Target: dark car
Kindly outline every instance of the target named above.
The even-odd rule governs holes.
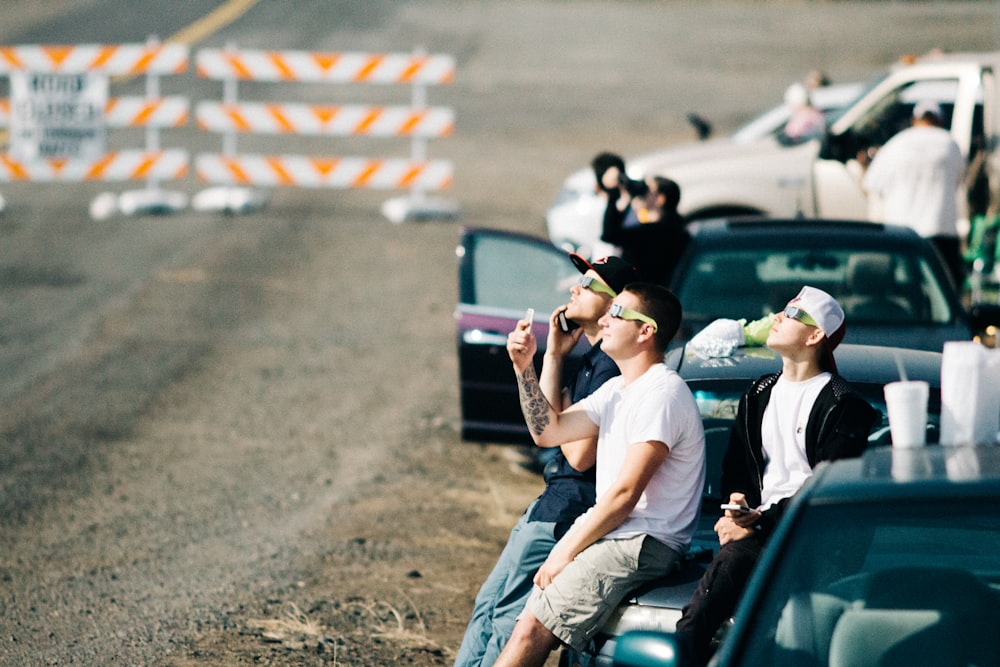
[[[978,307],[967,313],[931,244],[905,228],[869,223],[815,221],[723,220],[689,224],[692,238],[670,286],[683,303],[683,326],[674,344],[679,345],[716,318],[754,319],[781,309],[806,284],[825,289],[841,301],[847,313],[847,342],[941,351],[945,340],[967,340],[987,324],[1000,324],[1000,307]],[[497,230],[465,228],[459,246],[459,301],[456,311],[463,440],[532,444],[519,407],[513,371],[505,349],[507,335],[529,307],[535,309],[534,331],[540,343],[536,363],[540,368],[548,325],[548,314],[568,300],[568,288],[580,276],[565,251],[538,237]],[[567,360],[566,372],[574,373],[573,358]],[[582,340],[578,352],[587,349]]]
[[[1000,324],[1000,309],[980,305],[968,313],[934,246],[907,227],[861,222],[807,220],[742,219],[690,223],[692,240],[670,286],[685,307],[681,336],[684,340],[717,318],[757,319],[779,309],[806,284],[827,291],[842,304],[847,318],[849,342],[941,351],[946,341],[968,339],[989,324]]]
[[[587,661],[582,658],[593,658],[596,665],[610,665],[618,636],[633,630],[672,631],[682,608],[689,600],[696,584],[718,547],[718,540],[711,527],[722,513],[720,492],[721,464],[740,397],[754,379],[781,369],[780,357],[765,347],[744,347],[731,356],[720,358],[705,358],[687,349],[677,348],[668,353],[665,363],[682,376],[695,396],[705,426],[707,471],[699,528],[689,556],[678,572],[637,592],[623,603],[595,639],[592,649],[583,657],[567,651],[567,664]],[[837,348],[836,357],[839,372],[884,416],[869,436],[869,448],[891,444],[883,390],[886,383],[905,377],[928,382],[930,388],[927,441],[932,444],[939,441],[940,407],[940,372],[942,355],[935,352],[873,346],[844,344]]]
[[[862,458],[821,465],[794,500],[765,551],[736,612],[735,621],[711,664],[717,667],[734,667],[738,665],[860,667],[883,665],[1000,665],[1000,528],[995,509],[1000,500],[1000,446],[984,446],[883,447],[868,451]],[[640,631],[621,636],[614,654],[614,664],[628,667],[677,666],[690,664],[670,633]]]

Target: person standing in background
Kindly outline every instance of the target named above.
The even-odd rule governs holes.
[[[881,220],[875,219],[889,224],[909,226],[921,236],[932,241],[944,260],[958,289],[964,286],[965,272],[957,224],[958,214],[957,190],[964,183],[965,163],[960,149],[943,124],[943,111],[937,102],[923,101],[914,106],[911,126],[895,135],[876,152],[863,178],[862,184],[865,191],[881,203]]]

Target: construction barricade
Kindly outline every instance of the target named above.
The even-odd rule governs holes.
[[[10,77],[11,99],[0,100],[0,127],[9,128],[9,152],[0,153],[0,182],[64,182],[145,180],[145,189],[120,194],[104,193],[91,203],[91,214],[99,219],[115,213],[168,212],[187,207],[186,195],[160,189],[161,181],[183,179],[188,171],[189,153],[182,149],[161,149],[159,129],[182,126],[188,121],[190,103],[186,97],[159,95],[159,76],[180,74],[187,69],[189,51],[186,45],[172,43],[160,44],[153,38],[144,44],[51,46],[29,45],[0,47],[0,74]],[[106,147],[107,128],[145,127],[145,147],[108,151]],[[107,98],[110,77],[133,77],[146,76],[146,95],[138,97]]]
[[[192,203],[196,209],[245,210],[264,203],[267,195],[256,189],[276,187],[406,189],[409,195],[384,202],[381,212],[392,221],[457,217],[459,210],[455,203],[426,195],[449,187],[454,177],[451,161],[427,159],[427,139],[448,136],[454,128],[454,113],[450,108],[426,106],[426,86],[450,83],[454,77],[455,61],[448,55],[339,53],[246,50],[231,48],[199,50],[195,58],[198,76],[223,81],[223,101],[201,101],[195,109],[198,128],[222,134],[222,150],[220,154],[199,153],[194,160],[198,177],[213,186],[197,194]],[[240,81],[346,84],[406,84],[412,86],[411,106],[330,105],[320,106],[297,103],[244,102],[238,99],[237,86]],[[241,154],[237,150],[237,133],[268,135],[402,137],[410,139],[410,156],[405,158],[332,157],[290,154],[278,155]]]

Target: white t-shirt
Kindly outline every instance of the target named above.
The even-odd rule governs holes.
[[[830,380],[831,374],[825,372],[801,382],[793,382],[781,376],[774,385],[762,419],[761,431],[765,463],[760,509],[767,509],[775,503],[794,494],[813,473],[806,454],[806,429],[811,411],[818,395]]]
[[[669,449],[669,455],[654,474],[629,517],[619,526],[607,534],[606,538],[623,538],[646,534],[681,552],[687,548],[696,529],[705,477],[705,438],[700,413],[691,391],[677,373],[660,363],[653,366],[626,388],[621,376],[610,379],[595,392],[580,402],[590,420],[599,425],[596,470],[596,494],[599,499],[618,477],[630,445],[650,441],[663,442]]]
[[[958,206],[957,190],[964,178],[965,164],[960,150],[948,131],[938,127],[914,126],[899,132],[877,151],[864,177],[863,188],[881,199],[884,223],[909,226],[922,237],[945,236],[958,236],[957,224]]]

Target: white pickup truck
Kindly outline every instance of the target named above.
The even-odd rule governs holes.
[[[749,142],[718,140],[671,148],[626,160],[630,176],[665,175],[679,183],[682,193],[679,211],[690,219],[749,214],[785,217],[798,216],[865,220],[869,205],[860,184],[863,157],[908,125],[915,102],[929,98],[939,102],[946,116],[946,123],[971,165],[985,164],[987,173],[1000,174],[1000,157],[997,153],[1000,124],[1000,92],[995,71],[1000,63],[1000,52],[930,55],[895,65],[855,95],[852,102],[827,110],[827,130],[823,138],[792,146],[780,143],[778,130]],[[550,239],[556,244],[595,254],[603,252],[599,239],[603,201],[593,193],[593,175],[586,168],[570,176],[546,217]],[[985,189],[981,180],[976,188],[997,194],[997,186]],[[975,208],[986,207],[981,197]]]

